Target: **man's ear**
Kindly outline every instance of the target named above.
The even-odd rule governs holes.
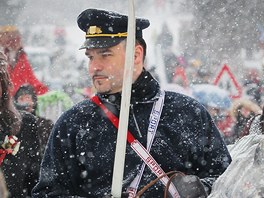
[[[135,55],[134,53],[135,61],[134,59],[135,65],[136,65],[144,63],[143,62],[143,47],[140,45],[136,45],[135,48]]]

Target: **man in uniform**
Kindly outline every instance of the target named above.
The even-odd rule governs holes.
[[[86,34],[86,40],[82,47],[89,60],[89,70],[97,95],[91,99],[84,100],[63,114],[56,123],[51,134],[42,164],[40,180],[33,190],[33,197],[55,197],[59,196],[68,197],[74,196],[87,197],[99,197],[110,196],[117,134],[118,128],[113,123],[119,118],[125,59],[128,17],[119,13],[93,9],[87,9],[78,16],[78,25]],[[157,169],[144,166],[144,162],[151,166],[153,161],[143,162],[141,158],[130,145],[136,143],[146,148],[150,158],[156,161],[155,167],[159,167],[159,172],[179,171],[185,176],[175,179],[168,192],[176,197],[177,193],[183,197],[205,197],[209,193],[213,183],[219,175],[223,173],[231,161],[229,153],[210,115],[202,105],[190,97],[177,93],[162,90],[159,84],[144,67],[144,61],[146,54],[146,44],[143,38],[143,30],[149,26],[149,20],[136,18],[136,35],[133,76],[128,128],[129,132],[124,171],[123,187],[122,191],[132,197],[142,188],[156,178]],[[145,197],[163,197],[164,189],[168,182],[165,178],[160,180],[143,193]],[[109,111],[113,114],[116,118],[108,117]]]

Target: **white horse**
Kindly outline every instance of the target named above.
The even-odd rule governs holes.
[[[254,118],[251,124],[249,132],[249,135],[245,136],[229,147],[229,150],[232,157],[232,161],[227,169],[216,181],[213,186],[212,191],[209,198],[260,198],[264,197],[264,179],[263,175],[264,171],[264,135],[262,130],[262,126],[261,116],[259,115]]]

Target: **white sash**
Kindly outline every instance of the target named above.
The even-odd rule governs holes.
[[[134,198],[136,195],[138,188],[140,182],[146,165],[147,164],[152,171],[158,177],[164,174],[166,174],[165,173],[155,160],[150,154],[149,152],[151,148],[156,132],[162,111],[164,102],[165,93],[163,90],[160,94],[158,101],[156,101],[153,105],[152,111],[150,115],[150,123],[148,128],[147,139],[147,149],[145,149],[143,145],[138,141],[135,139],[131,144],[131,148],[141,157],[144,162],[142,163],[140,171],[131,183],[127,191],[129,194],[129,198]],[[172,183],[169,188],[169,191],[173,197],[177,198],[180,197],[178,192],[174,185]],[[161,178],[162,183],[166,186],[169,179],[168,176],[165,176]]]

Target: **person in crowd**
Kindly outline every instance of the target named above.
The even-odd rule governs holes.
[[[8,59],[8,69],[11,80],[13,84],[13,88],[12,95],[14,95],[20,86],[24,84],[24,83],[28,83],[32,85],[38,95],[44,94],[48,91],[48,87],[38,80],[33,71],[26,54],[23,47],[21,34],[20,33],[18,29],[14,26],[1,26],[0,29],[0,48],[3,48],[6,55],[7,55]]]
[[[38,139],[39,137],[41,152],[42,156],[43,156],[50,132],[51,132],[53,125],[53,121],[49,119],[44,118],[40,116],[38,116],[36,112],[38,103],[38,99],[34,89],[30,84],[22,84],[14,96],[14,103],[17,109],[22,110],[24,110],[33,114],[37,119]]]
[[[246,90],[245,92],[249,98],[249,99],[255,103],[260,106],[262,103],[262,96],[264,92],[263,85],[263,81],[260,74],[262,72],[260,72],[256,69],[250,69],[244,73],[246,73],[243,84],[244,84],[244,89]]]
[[[7,198],[8,194],[8,192],[4,176],[2,171],[0,168],[0,197]],[[6,58],[3,53],[0,52],[0,67],[5,67],[6,65],[6,60],[5,60]],[[0,92],[1,94],[1,90],[0,88]]]
[[[232,119],[231,114],[229,109],[225,109],[216,107],[208,106],[207,104],[206,108],[212,117],[212,118],[220,132],[222,136],[222,137],[227,145],[231,144],[234,142],[234,138],[232,129],[234,124],[234,120]]]
[[[126,49],[127,27],[128,17],[115,12],[95,9],[86,9],[78,17],[77,22],[80,29],[86,33],[86,40],[81,49],[85,49],[85,53],[89,61],[89,73],[92,79],[96,92],[94,97],[82,101],[61,115],[51,133],[41,165],[40,179],[32,192],[33,198],[48,197],[110,197],[118,126],[117,122],[120,113],[123,78]],[[231,161],[231,157],[223,140],[209,113],[198,101],[179,93],[160,90],[160,85],[144,67],[144,61],[146,54],[146,44],[143,38],[143,32],[150,24],[148,19],[136,18],[136,37],[133,75],[128,127],[128,142],[126,151],[122,191],[124,196],[134,197],[137,192],[156,178],[161,172],[178,171],[184,174],[180,182],[175,182],[169,186],[169,193],[175,197],[179,195],[183,197],[206,197],[210,192],[211,187],[216,178],[223,173]],[[169,179],[165,176],[146,191],[143,196],[156,198],[163,197],[164,189],[168,184]],[[148,158],[141,159],[140,154],[144,150]],[[148,161],[151,157],[155,160]],[[158,171],[153,167],[159,167]]]
[[[40,162],[41,161],[39,144],[37,136],[36,120],[33,115],[24,111],[19,111],[14,107],[11,94],[12,87],[12,83],[7,70],[7,59],[3,52],[0,51],[0,116],[0,159],[1,169],[4,175],[8,191],[8,197],[17,198],[30,197],[32,188],[37,182],[39,174]]]
[[[245,98],[241,98],[234,101],[231,108],[231,115],[233,119],[234,125],[232,128],[234,141],[248,134],[249,126],[249,121],[254,117],[257,115],[260,115],[262,112],[262,110],[260,106],[256,103],[250,100]]]
[[[180,65],[176,55],[172,48],[173,46],[173,35],[168,26],[165,22],[162,26],[161,31],[157,38],[156,45],[160,45],[161,54],[163,58],[164,66],[166,70],[166,77],[168,81],[168,83],[173,83],[175,74],[175,71],[177,67],[184,67]]]

